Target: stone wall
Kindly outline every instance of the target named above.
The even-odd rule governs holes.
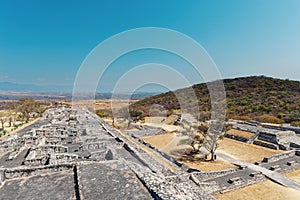
[[[203,190],[197,185],[192,181],[188,179],[184,180],[176,181],[168,180],[163,177],[157,177],[153,175],[150,173],[137,173],[138,177],[145,186],[149,190],[151,194],[154,199],[172,199],[176,200],[187,199],[194,199],[211,200],[215,200],[215,198],[213,197],[208,193],[204,190]]]
[[[266,125],[262,125],[263,127],[271,129],[275,129],[281,131],[293,131],[298,134],[300,134],[300,127],[295,127],[288,125],[290,126],[278,126]]]
[[[267,143],[262,141],[258,141],[256,139],[253,143],[253,144],[261,146],[268,148],[274,149],[277,150],[279,149],[279,146],[271,143]]]
[[[221,170],[212,172],[196,172],[192,173],[199,181],[203,181],[218,177],[228,175],[226,174],[231,174],[239,170],[239,169],[230,168],[230,169]]]
[[[32,159],[30,159],[23,161],[23,163],[21,164],[29,166],[34,166],[45,165],[47,161],[49,158],[49,156],[44,156],[44,157]]]
[[[15,168],[3,169],[5,179],[19,178],[42,174],[47,173],[62,171],[71,170],[73,169],[74,165],[70,164],[64,164],[60,165],[53,165],[34,167],[23,167],[25,166]]]
[[[94,143],[89,143],[81,145],[79,148],[81,151],[90,150],[106,149],[107,147],[107,142],[96,142]]]
[[[131,135],[132,138],[144,145],[152,149],[162,156],[163,157],[173,163],[177,166],[186,171],[193,171],[194,169],[189,167],[182,162],[179,161],[175,158],[166,153],[163,152],[153,146],[142,139],[138,137],[134,136],[136,135]],[[197,169],[196,171],[198,171]]]
[[[70,163],[74,162],[78,160],[78,155],[74,154],[66,153],[61,153],[57,154],[52,154],[50,157],[50,163],[53,164],[66,163]]]
[[[64,153],[68,152],[68,147],[60,145],[46,145],[44,146],[40,146],[39,148],[43,151],[47,153]]]
[[[292,151],[285,152],[277,154],[267,157],[266,156],[263,160],[263,162],[274,162],[278,160],[294,156],[295,154],[297,155],[296,151],[292,150]]]
[[[224,136],[231,139],[237,140],[243,142],[247,142],[248,140],[249,139],[241,136],[239,136],[226,133]]]
[[[258,137],[259,140],[263,140],[274,144],[278,144],[277,140],[276,135],[268,133],[262,132],[261,131]]]

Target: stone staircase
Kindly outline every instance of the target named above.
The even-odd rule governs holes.
[[[250,144],[252,144],[259,135],[260,133],[260,131],[256,131],[256,133],[245,143]]]

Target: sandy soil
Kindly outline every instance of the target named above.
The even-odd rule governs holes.
[[[300,191],[299,191],[282,186],[269,180],[263,182],[252,185],[236,190],[232,191],[222,194],[218,194],[214,195],[217,199],[226,200],[254,200],[252,199],[259,200],[293,200],[300,199]]]
[[[248,144],[234,140],[226,138],[224,138],[220,144],[220,148],[216,151],[222,152],[231,156],[239,160],[250,162],[254,163],[252,162],[260,161],[265,157],[282,152],[284,151],[280,150],[275,150],[267,148],[252,144]]]

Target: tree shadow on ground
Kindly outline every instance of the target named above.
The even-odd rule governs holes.
[[[187,149],[181,149],[173,150],[171,153],[171,155],[175,156],[177,159],[178,160],[184,162],[198,162],[196,161],[208,162],[210,161],[209,156],[207,153],[200,150],[198,151],[193,151],[192,147]]]

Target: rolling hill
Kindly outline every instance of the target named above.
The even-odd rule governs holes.
[[[227,110],[227,118],[234,119],[255,120],[267,122],[283,123],[286,122],[296,122],[300,121],[300,82],[296,81],[278,79],[262,76],[251,76],[249,77],[245,77],[230,79],[225,79],[223,80],[226,92]],[[169,114],[173,111],[181,108],[173,92],[167,92],[167,93],[156,95],[139,101],[131,105],[131,109],[139,109],[144,111],[146,115],[153,104],[158,104],[163,106],[167,110]],[[204,118],[209,118],[209,113],[211,108],[210,101],[209,92],[205,83],[203,83],[192,86],[198,98],[201,116]],[[185,101],[192,101],[188,98],[190,95],[190,88],[186,88],[175,91],[183,94],[187,97]]]

